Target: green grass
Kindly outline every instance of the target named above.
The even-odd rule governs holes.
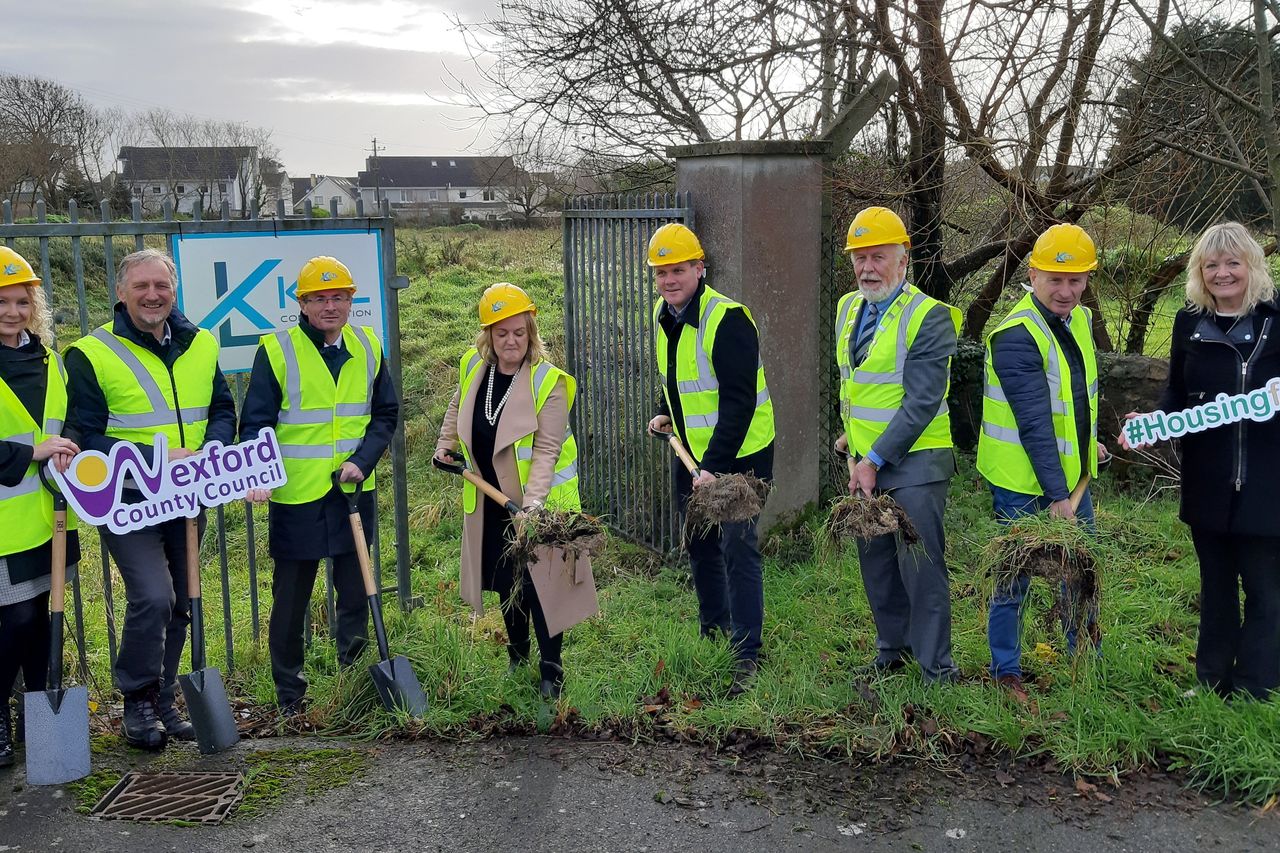
[[[1103,655],[1068,658],[1059,632],[1039,618],[1051,605],[1048,588],[1034,583],[1023,648],[1045,643],[1061,654],[1027,662],[1035,670],[1037,710],[1023,709],[985,682],[985,546],[997,533],[987,494],[968,459],[952,483],[946,523],[952,580],[954,653],[965,680],[947,688],[926,686],[911,672],[877,682],[871,699],[851,687],[848,670],[872,658],[874,632],[854,552],[823,544],[816,513],[771,543],[766,562],[765,657],[755,690],[735,701],[726,700],[732,657],[728,647],[697,638],[697,604],[684,571],[658,565],[639,550],[615,541],[595,565],[603,615],[570,631],[564,649],[568,677],[563,704],[551,709],[538,700],[532,668],[508,679],[496,597],[478,620],[458,598],[459,481],[429,467],[438,427],[456,379],[457,359],[475,335],[475,304],[484,286],[504,279],[528,288],[538,305],[541,327],[555,359],[562,359],[562,286],[556,233],[441,229],[406,234],[399,263],[413,284],[402,296],[403,366],[411,519],[412,586],[424,605],[408,614],[389,607],[391,648],[410,657],[432,704],[423,721],[409,721],[382,710],[363,666],[340,672],[324,633],[320,591],[315,598],[316,640],[308,651],[307,672],[314,715],[326,732],[360,740],[403,734],[465,740],[518,731],[598,729],[623,737],[676,737],[715,743],[748,735],[765,739],[781,750],[856,759],[911,755],[947,766],[966,743],[982,742],[1011,755],[1049,755],[1066,771],[1109,778],[1156,765],[1183,770],[1191,784],[1259,804],[1280,792],[1280,716],[1275,703],[1225,702],[1211,695],[1183,696],[1193,686],[1198,576],[1194,552],[1171,499],[1143,501],[1101,487],[1096,497],[1102,536],[1095,547],[1102,578]],[[266,706],[274,700],[265,640],[251,641],[243,508],[228,509],[232,618],[237,647],[234,672],[224,666],[214,536],[205,537],[208,632],[212,663],[223,667],[231,692]],[[94,687],[109,686],[100,567],[92,553],[97,538],[87,537],[90,553],[83,566]],[[271,601],[265,511],[256,514],[263,627]],[[386,571],[391,572],[389,512],[382,528]],[[115,618],[123,620],[123,602],[117,577]]]

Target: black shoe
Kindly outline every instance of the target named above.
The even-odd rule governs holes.
[[[308,704],[305,697],[299,697],[295,699],[280,703],[280,715],[286,718],[305,715],[308,710]]]
[[[528,661],[528,650],[521,652],[508,644],[507,649],[509,657],[509,663],[507,669],[507,673],[508,677],[514,676],[520,668],[524,666]]]
[[[864,680],[874,679],[906,668],[907,662],[901,659],[897,659],[890,661],[884,661],[876,660],[871,663],[854,668],[851,673],[855,679]]]
[[[737,697],[748,691],[753,684],[758,671],[757,661],[752,659],[740,659],[735,664],[732,681],[729,691],[729,697]]]
[[[190,742],[196,739],[194,727],[192,723],[182,718],[176,707],[172,690],[162,690],[159,695],[157,703],[157,713],[169,738],[177,740]]]
[[[10,715],[8,707],[8,696],[3,698],[5,708],[0,709],[0,768],[12,766],[15,762],[14,751],[10,728]]]
[[[564,678],[563,667],[558,664],[544,661],[540,665],[541,680],[539,687],[539,692],[542,699],[547,700],[557,700],[561,697]]]
[[[132,747],[152,751],[163,750],[167,743],[168,734],[157,712],[158,692],[154,687],[128,694],[124,698],[124,715],[122,723],[122,733],[127,743]]]

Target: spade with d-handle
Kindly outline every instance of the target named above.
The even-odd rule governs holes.
[[[455,460],[455,464],[449,464],[433,456],[432,461],[434,466],[443,471],[460,475],[488,497],[506,509],[514,516],[521,512],[520,508],[502,492],[466,466],[465,457],[456,451],[447,451],[448,455]]]
[[[669,444],[675,454],[695,480],[700,474],[700,469],[697,463],[689,453],[674,431],[665,431],[649,428],[648,433],[654,438]]]
[[[421,718],[428,710],[427,699],[407,658],[402,655],[390,656],[378,590],[372,574],[370,557],[358,505],[359,496],[363,486],[362,482],[356,482],[354,492],[348,493],[342,490],[337,471],[333,475],[334,488],[347,502],[348,515],[364,587],[372,617],[380,661],[369,668],[376,689],[385,707],[390,711],[403,711],[416,718]]]
[[[221,673],[216,667],[206,667],[199,557],[199,534],[197,517],[186,518],[186,551],[188,590],[191,612],[191,657],[192,673],[178,677],[195,732],[198,749],[203,754],[214,754],[228,749],[239,741],[239,733],[230,705]]]
[[[51,634],[49,653],[48,689],[24,693],[27,783],[38,785],[60,784],[80,779],[90,774],[89,706],[86,686],[63,688],[63,653],[66,559],[67,501],[48,479],[45,465],[40,465],[38,473],[44,486],[53,496],[54,509],[51,570]]]

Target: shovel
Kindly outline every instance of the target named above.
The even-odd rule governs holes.
[[[674,430],[666,432],[649,429],[649,434],[656,439],[668,442],[677,456],[689,472],[692,478],[696,480],[700,473],[699,466],[681,442]]]
[[[192,673],[178,676],[190,719],[194,728],[199,752],[203,754],[212,754],[226,750],[239,741],[239,734],[232,712],[220,671],[213,667],[206,667],[199,559],[199,534],[197,517],[186,519],[186,549],[188,588],[191,611],[191,655]]]
[[[522,509],[503,493],[465,465],[465,457],[455,451],[449,451],[449,455],[458,462],[452,465],[444,462],[433,456],[432,461],[435,467],[444,471],[460,475],[488,497],[506,509],[514,516],[518,515]]]
[[[63,651],[66,556],[67,507],[66,499],[50,482],[43,464],[39,469],[40,480],[53,496],[54,508],[51,571],[51,637],[49,653],[49,689],[25,692],[24,699],[27,783],[37,785],[60,784],[80,779],[90,774],[89,708],[87,687],[83,686],[63,688]]]
[[[372,616],[380,660],[369,668],[376,690],[388,711],[401,710],[416,718],[421,718],[428,710],[427,699],[407,658],[401,655],[391,658],[388,647],[378,590],[372,574],[370,559],[357,500],[364,484],[357,482],[353,493],[349,494],[341,489],[337,472],[333,474],[334,487],[347,503],[349,520],[365,591]]]

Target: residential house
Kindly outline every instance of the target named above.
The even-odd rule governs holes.
[[[120,175],[134,198],[140,200],[146,213],[158,213],[168,200],[179,213],[190,214],[197,206],[207,215],[217,215],[225,199],[234,215],[247,215],[254,195],[262,195],[264,207],[269,210],[273,195],[279,196],[282,190],[273,179],[267,187],[263,176],[283,176],[283,168],[265,158],[260,162],[256,146],[158,147],[124,146],[119,153]]]
[[[299,195],[298,184],[294,184],[293,212],[302,213],[305,207],[305,202],[309,200],[314,208],[324,208],[330,215],[343,216],[355,216],[356,203],[360,195],[355,178],[312,174],[309,179],[292,179],[306,181],[307,185]],[[332,199],[337,199],[336,209],[330,210]]]
[[[510,157],[438,156],[380,156],[366,158],[366,168],[357,175],[358,190],[367,210],[374,210],[381,199],[387,199],[395,215],[433,221],[499,221],[512,219],[513,207],[509,201],[522,173]]]

